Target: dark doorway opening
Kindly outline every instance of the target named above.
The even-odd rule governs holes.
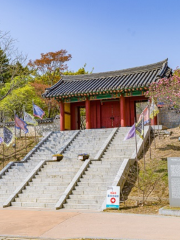
[[[80,130],[86,129],[86,110],[84,106],[80,106],[79,108],[78,106],[78,129],[82,129]]]

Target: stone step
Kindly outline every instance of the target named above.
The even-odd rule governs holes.
[[[73,195],[69,195],[69,199],[73,199],[71,200],[76,199],[74,200],[81,199],[79,200],[83,199],[86,200],[84,199],[88,200],[103,199],[105,199],[106,195],[107,194],[102,195],[104,194],[100,195],[99,194],[93,195],[88,195],[90,194],[84,195],[81,194],[77,195],[79,194],[75,194]]]
[[[107,190],[93,190],[93,188],[92,188],[91,192],[88,188],[83,190],[78,188],[74,190],[73,189],[72,194],[74,194],[81,195],[79,194],[84,195],[89,195],[87,194],[94,195],[102,195],[106,194]]]
[[[89,178],[90,179],[95,178],[93,179],[98,178],[110,178],[115,176],[115,175],[111,173],[107,174],[103,174],[103,173],[97,175],[95,172],[93,172],[89,174],[88,175],[88,171],[84,176],[83,174],[83,178]]]
[[[45,178],[46,179],[40,178],[34,178],[32,182],[37,184],[37,183],[41,185],[43,182],[48,182],[48,184],[56,184],[54,185],[59,184],[61,186],[66,186],[69,181],[69,179],[67,182],[61,181],[61,179]]]
[[[77,186],[82,186],[91,187],[91,188],[96,186],[100,186],[105,187],[109,186],[111,184],[110,180],[109,182],[88,182],[84,181],[84,182],[81,181],[77,183]]]
[[[54,191],[51,193],[37,193],[36,191],[36,194],[29,192],[29,193],[25,191],[24,192],[18,195],[18,197],[22,199],[25,198],[35,198],[33,197],[39,198],[43,198],[41,197],[48,199],[52,198],[56,198],[59,199],[63,192],[64,191],[54,192]]]
[[[1,188],[2,187],[6,187],[13,186],[17,186],[21,184],[22,182],[21,181],[17,182],[11,181],[13,182],[4,182],[4,183],[0,185],[0,190]]]
[[[102,165],[102,166],[107,164],[107,165],[111,166],[109,165],[115,164],[119,164],[117,163],[123,161],[123,159],[119,159],[119,161],[115,160],[118,158],[114,158],[113,160],[113,158],[110,160],[103,159],[105,158],[103,157],[102,156],[101,161],[92,161],[91,164],[94,165],[98,166],[98,167]]]
[[[127,153],[135,151],[134,150],[134,146],[133,148],[129,148],[127,149],[123,148],[119,149],[106,149],[105,153],[103,154],[115,154],[113,153],[117,154],[122,155],[122,153],[124,153],[129,152]]]
[[[121,149],[123,150],[124,148],[132,150],[135,149],[135,145],[131,144],[133,145],[127,144],[128,145],[116,144],[110,144],[108,148],[106,149],[109,151]]]
[[[92,192],[95,191],[93,192],[100,191],[106,191],[107,190],[107,186],[98,185],[94,186],[90,186],[86,187],[86,186],[81,185],[79,186],[75,186],[75,190],[82,191],[83,192],[87,190],[90,192]]]
[[[20,207],[35,208],[54,208],[55,206],[55,204],[53,203],[41,203],[25,202],[13,202],[10,204],[14,207]]]
[[[32,183],[31,181],[28,186],[42,186],[40,187],[44,186],[48,186],[46,187],[51,186],[57,186],[65,187],[66,187],[67,183],[65,184],[64,182],[63,186],[62,185],[61,183],[57,181],[48,182],[34,181],[34,179]]]
[[[0,194],[3,194],[1,195],[6,194],[11,194],[15,189],[16,188],[8,187],[8,190],[7,188],[3,189],[0,189]]]
[[[5,173],[9,173],[14,172],[12,173],[17,172],[15,173],[24,172],[29,172],[29,167],[28,169],[24,167],[25,168],[20,167],[22,168],[15,167],[17,168],[14,167],[10,169],[7,169],[9,170]]]
[[[8,193],[0,193],[0,200],[3,198],[8,198],[10,194]]]
[[[35,191],[39,191],[39,193],[44,193],[48,191],[48,192],[55,191],[61,191],[61,192],[65,190],[67,188],[64,186],[53,186],[49,185],[49,186],[44,185],[46,186],[41,185],[37,184],[39,185],[31,185],[26,187],[26,191],[32,192]]]
[[[114,175],[113,173],[113,176],[108,176],[107,174],[103,175],[103,178],[102,176],[98,176],[98,175],[95,177],[93,177],[89,174],[85,174],[87,175],[84,175],[81,177],[79,182],[93,182],[91,183],[98,182],[96,183],[101,182],[111,182],[113,178],[113,181],[116,174]]]
[[[38,178],[39,175],[40,178],[44,178],[45,179],[47,177],[63,179],[72,179],[75,175],[77,173],[72,174],[68,173],[70,174],[64,174],[64,172],[60,173],[61,174],[51,173],[43,172],[39,172],[36,178]]]
[[[23,198],[18,197],[20,198],[15,198],[15,202],[19,202],[24,203],[22,202],[37,203],[54,203],[54,204],[60,199],[58,198],[39,198],[41,197],[36,198],[32,198],[22,197]]]
[[[46,165],[41,168],[44,169],[51,169],[51,171],[53,171],[57,169],[59,170],[57,171],[72,171],[72,170],[76,171],[74,170],[78,171],[82,164],[82,162],[79,164],[80,163],[72,165],[68,164],[64,165],[56,165],[58,166],[54,165]]]
[[[112,160],[107,160],[102,158],[104,157],[100,158],[102,159],[101,163],[97,164],[96,161],[91,161],[90,167],[91,166],[99,168],[101,167],[105,167],[109,168],[110,167],[117,166],[122,165],[120,164],[124,161],[122,160],[117,160],[119,161],[115,160],[116,161]]]
[[[66,160],[63,158],[64,159],[59,162],[53,162],[55,163],[51,162],[46,162],[46,165],[43,166],[46,166],[54,168],[58,167],[62,169],[64,167],[68,168],[71,167],[80,167],[82,164],[82,162],[78,161],[77,160],[73,161]]]
[[[53,175],[59,176],[66,175],[70,175],[70,176],[75,174],[78,170],[79,168],[77,170],[71,169],[64,169],[64,171],[63,171],[60,169],[46,169],[48,168],[44,169],[45,168],[41,169],[38,173],[40,175],[46,175],[55,176]]]
[[[101,206],[102,205],[92,204],[63,204],[63,207],[67,209],[92,209],[96,210],[100,208]]]
[[[99,168],[100,169],[92,168],[87,169],[87,171],[85,171],[85,175],[89,174],[88,175],[94,174],[101,176],[105,174],[107,174],[111,173],[112,175],[116,175],[117,171],[117,168],[112,169],[114,168],[102,168],[101,166],[101,169]]]
[[[4,196],[0,198],[0,203],[3,203],[8,199],[9,195],[8,197]]]
[[[107,152],[102,156],[105,158],[116,158],[114,157],[118,158],[122,158],[127,157],[129,156],[130,158],[133,152],[132,150],[132,152],[128,151],[124,151],[120,153],[121,152],[117,152],[113,151],[115,152]]]
[[[9,174],[3,175],[1,179],[0,178],[0,183],[2,183],[8,181],[12,179],[12,180],[15,179],[13,180],[17,179],[17,174],[16,173],[14,174]],[[27,178],[27,173],[22,173],[24,174],[19,174],[18,177],[19,182],[20,181],[24,179],[26,176]]]
[[[129,157],[127,156],[112,157],[106,156],[108,157],[104,156],[100,159],[103,161],[111,161],[115,162],[113,161],[120,162],[121,162],[125,159],[131,158],[132,153]]]
[[[100,171],[109,170],[109,169],[113,170],[117,170],[117,166],[118,167],[122,164],[117,163],[107,164],[109,163],[103,162],[105,163],[98,166],[92,163],[93,164],[89,164],[91,165],[88,167],[88,171],[91,170],[89,171],[93,170],[96,171],[94,170]]]
[[[68,199],[67,198],[66,203],[71,205],[78,204],[83,205],[81,204],[85,205],[83,204],[87,205],[91,204],[94,205],[92,204],[102,205],[102,204],[104,200],[104,198],[100,198],[95,199]]]

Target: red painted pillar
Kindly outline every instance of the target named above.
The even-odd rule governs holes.
[[[85,102],[86,110],[86,129],[90,129],[90,100],[88,99],[86,99],[86,104]]]
[[[120,125],[121,127],[125,127],[126,125],[126,123],[125,118],[126,120],[125,113],[125,97],[121,95],[120,100]]]
[[[64,124],[65,126],[64,122],[65,124],[64,117],[65,119],[64,110],[64,102],[60,102],[60,131],[64,131]]]
[[[152,119],[151,120],[151,125],[157,125],[157,115]]]

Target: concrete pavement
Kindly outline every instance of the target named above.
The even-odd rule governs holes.
[[[71,238],[105,238],[128,239],[159,240],[180,240],[180,218],[176,217],[168,217],[152,215],[123,214],[119,213],[91,212],[93,211],[86,212],[62,211],[28,210],[10,208],[6,209],[0,209],[0,236],[15,236],[48,238],[60,238],[64,239]]]

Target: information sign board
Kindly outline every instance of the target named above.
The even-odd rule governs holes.
[[[180,207],[180,158],[178,157],[171,157],[173,158],[168,158],[168,174],[169,192],[169,198],[170,206],[175,207]]]
[[[120,187],[118,186],[111,186],[107,188],[106,204],[106,208],[112,208],[119,209],[120,192]]]

